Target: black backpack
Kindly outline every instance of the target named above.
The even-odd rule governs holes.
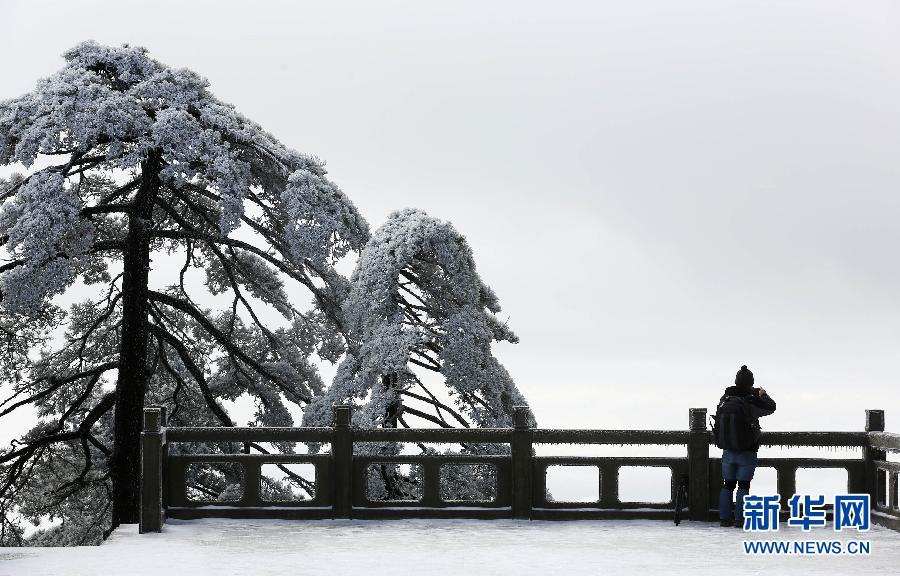
[[[756,448],[760,435],[760,430],[752,414],[751,405],[747,396],[725,396],[719,404],[714,417],[713,434],[716,446],[722,449],[741,450],[751,450]]]

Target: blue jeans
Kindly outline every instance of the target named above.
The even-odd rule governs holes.
[[[734,512],[734,518],[739,521],[743,518],[743,501],[748,492],[749,484],[753,477],[758,461],[756,451],[743,451],[726,449],[723,451],[722,462],[723,488],[721,489],[719,501],[719,511],[720,519],[732,518],[732,494],[734,490],[734,485],[738,482],[744,485],[737,488],[736,501],[736,508]],[[732,484],[730,489],[723,484]]]

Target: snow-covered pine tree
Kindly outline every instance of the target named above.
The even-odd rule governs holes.
[[[476,271],[473,254],[466,241],[451,224],[436,219],[419,210],[407,209],[393,213],[365,245],[351,279],[351,290],[344,309],[350,344],[332,385],[305,408],[304,424],[318,426],[330,423],[332,404],[353,403],[353,425],[364,428],[433,426],[448,427],[511,427],[514,406],[527,404],[507,371],[492,354],[491,345],[494,341],[518,342],[516,335],[495,316],[501,310],[495,293],[483,282]],[[448,495],[457,498],[477,498],[493,475],[475,467],[444,467]],[[416,478],[399,474],[395,467],[382,467],[379,474],[370,474],[370,489],[374,494],[396,499],[413,495]],[[466,453],[498,453],[499,448],[489,445],[466,445],[461,448]],[[394,443],[368,447],[377,454],[396,454],[400,448]],[[424,380],[427,373],[438,374],[440,391]]]
[[[0,165],[24,164],[27,174],[0,183],[0,243],[8,258],[0,264],[0,324],[2,348],[0,383],[13,391],[0,405],[0,417],[29,406],[37,410],[41,422],[0,453],[0,500],[6,544],[17,540],[13,511],[33,519],[48,514],[62,520],[62,527],[43,535],[43,543],[70,544],[96,542],[112,525],[137,522],[141,416],[145,404],[166,404],[175,424],[233,424],[219,402],[249,392],[257,401],[259,425],[291,425],[286,402],[303,405],[324,388],[310,355],[337,361],[345,350],[341,306],[349,287],[332,265],[351,250],[359,251],[369,237],[368,227],[349,200],[327,179],[321,161],[292,151],[208,92],[206,81],[189,71],[170,69],[135,47],[110,48],[86,42],[65,53],[65,66],[26,95],[0,103]],[[53,304],[53,298],[91,296],[69,307]],[[312,311],[297,309],[296,300],[314,299]]]

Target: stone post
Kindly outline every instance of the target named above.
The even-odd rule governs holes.
[[[710,497],[709,459],[709,434],[706,426],[707,408],[690,408],[689,415],[690,433],[687,448],[689,482],[688,487],[688,500],[689,518],[692,520],[709,521]]]
[[[866,493],[870,494],[871,506],[874,508],[878,502],[886,501],[885,494],[885,484],[884,473],[879,473],[875,465],[876,460],[886,461],[886,451],[875,449],[869,446],[867,441],[867,445],[863,451],[863,455],[865,463]],[[884,410],[866,410],[866,417],[865,432],[883,432],[885,428]]]
[[[533,436],[529,416],[529,410],[527,406],[516,406],[514,409],[513,428],[511,444],[512,476],[512,509],[513,517],[519,519],[531,519],[533,481],[532,480],[533,468],[532,456],[533,452]]]
[[[350,518],[352,509],[353,442],[351,425],[351,406],[345,405],[337,405],[333,407],[334,421],[332,441],[332,454],[334,487],[333,498],[333,518]]]
[[[163,481],[163,457],[165,414],[164,408],[154,407],[144,408],[143,417],[143,430],[141,434],[141,470],[139,532],[161,532],[164,521],[164,515],[162,495]]]

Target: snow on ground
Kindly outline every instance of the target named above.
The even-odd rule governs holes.
[[[878,527],[861,534],[834,533],[830,527],[804,532],[783,526],[779,533],[753,536],[760,539],[871,541],[871,553],[867,556],[744,556],[742,541],[751,537],[740,530],[706,523],[685,522],[679,527],[664,521],[592,521],[434,520],[343,521],[212,520],[168,521],[163,533],[139,535],[135,525],[122,526],[103,546],[70,548],[11,548],[0,551],[0,575],[59,576],[112,575],[116,576],[343,575],[387,572],[428,576],[483,575],[575,575],[726,574],[804,575],[893,574],[900,565],[900,534]]]

